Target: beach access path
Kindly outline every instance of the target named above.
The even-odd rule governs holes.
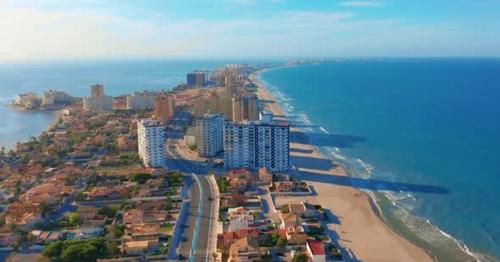
[[[373,209],[370,198],[367,194],[351,186],[341,185],[315,180],[310,180],[311,174],[315,176],[347,176],[346,170],[342,167],[323,157],[313,145],[306,143],[291,143],[291,163],[297,169],[293,172],[313,187],[315,194],[311,196],[291,197],[275,197],[277,208],[282,204],[293,202],[307,201],[322,205],[327,211],[331,212],[328,225],[329,234],[332,238],[344,251],[344,260],[349,261],[433,261],[432,256],[425,250],[405,239],[392,230]],[[257,95],[261,99],[274,100],[273,96],[254,74],[249,77],[258,87]],[[267,108],[276,114],[283,115],[284,113],[277,103],[267,103]],[[295,129],[292,131],[300,131]]]

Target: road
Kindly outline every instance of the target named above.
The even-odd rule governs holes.
[[[190,189],[190,195],[191,203],[189,213],[184,225],[183,237],[179,247],[178,253],[183,257],[187,258],[191,261],[213,261],[212,253],[215,251],[216,239],[214,236],[215,232],[214,224],[217,220],[215,209],[216,209],[215,201],[217,201],[212,180],[208,175],[208,168],[200,166],[199,162],[194,161],[187,159],[182,155],[174,144],[169,142],[167,145],[167,164],[168,168],[178,170],[193,177],[195,183]]]

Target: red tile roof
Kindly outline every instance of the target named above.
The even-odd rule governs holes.
[[[325,255],[324,245],[322,241],[312,240],[308,240],[307,243],[310,249],[312,254],[315,255]]]

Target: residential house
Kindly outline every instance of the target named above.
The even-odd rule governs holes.
[[[243,206],[247,197],[246,195],[238,193],[232,193],[234,194],[230,194],[221,196],[220,200],[220,204],[222,207],[235,208],[233,207]]]
[[[308,256],[311,258],[312,262],[325,262],[326,260],[326,256],[324,244],[322,241],[312,240],[307,240],[307,243],[306,248]]]
[[[5,217],[6,224],[15,224],[15,225],[31,227],[42,219],[41,214],[41,208],[39,204],[29,203],[16,202],[10,205]]]
[[[217,246],[221,246],[228,247],[233,243],[239,239],[249,236],[255,238],[259,237],[259,229],[257,228],[251,228],[247,229],[242,229],[238,231],[230,232],[225,232],[217,236]]]
[[[86,228],[81,228],[70,231],[74,234],[74,239],[88,239],[98,237],[103,235],[104,231],[102,227],[90,227]]]
[[[247,209],[242,207],[237,207],[239,208],[230,208],[228,211],[229,226],[228,231],[234,231],[232,232],[238,231],[244,229],[248,229],[253,226],[254,226],[254,217],[252,212]]]
[[[285,209],[289,212],[288,213],[303,214],[305,211],[306,213],[306,208],[302,201],[299,203],[290,203],[285,205]]]
[[[98,212],[98,208],[90,206],[80,206],[76,211],[79,215],[80,217],[83,221],[82,227],[96,227],[104,225],[106,223],[107,217],[103,215],[99,215]]]
[[[229,256],[227,261],[229,262],[258,261],[260,258],[258,243],[258,239],[247,236],[240,239],[236,241],[230,246],[229,251]]]
[[[295,213],[280,213],[282,224],[280,225],[280,229],[285,230],[286,237],[289,244],[304,244],[307,239],[307,235],[304,230],[301,224],[299,215]]]
[[[274,191],[277,192],[289,192],[293,191],[294,183],[291,181],[276,181],[278,182],[274,182]]]
[[[138,209],[134,209],[124,213],[123,219],[124,223],[128,225],[131,224],[154,223],[163,223],[169,220],[170,216],[167,212],[163,211],[146,211]]]
[[[126,228],[124,236],[123,235],[122,240],[126,242],[129,241],[142,241],[146,240],[151,241],[158,241],[158,240],[160,236],[160,224],[156,223],[157,224],[135,224],[127,225]]]
[[[102,186],[97,186],[93,188],[92,189],[87,195],[88,200],[107,200],[120,199],[123,197],[128,197],[128,193],[129,193],[126,187],[118,186],[100,185]]]
[[[267,168],[263,167],[258,170],[259,179],[263,184],[267,184],[268,185],[272,184],[273,178],[273,176],[271,172],[269,172]]]
[[[12,232],[3,232],[1,233],[0,234],[0,247],[5,247],[12,246],[16,244],[18,238],[16,234]]]
[[[143,241],[129,241],[122,244],[121,249],[122,253],[126,255],[130,255],[132,256],[139,255],[143,255],[149,251],[158,248],[159,244],[159,241],[141,240]]]
[[[145,197],[160,196],[164,194],[168,189],[167,181],[165,179],[159,178],[161,179],[152,179],[148,180],[142,185],[141,186],[139,192],[139,197]]]

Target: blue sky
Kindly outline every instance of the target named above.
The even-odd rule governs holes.
[[[71,1],[55,0],[0,0],[0,61],[44,59],[141,57],[222,57],[292,57],[315,56],[347,57],[410,56],[500,56],[500,1],[492,0],[445,0],[358,0],[316,0],[312,1],[272,0],[187,0],[177,1],[75,0]]]

